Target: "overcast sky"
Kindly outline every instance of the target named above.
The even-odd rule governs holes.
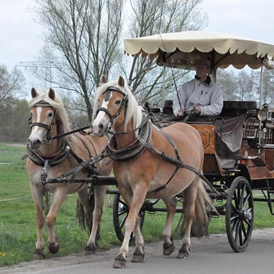
[[[242,36],[269,43],[274,44],[274,0],[204,0],[201,7],[206,11],[209,17],[209,24],[205,31],[222,32]],[[1,36],[0,51],[0,64],[5,64],[10,71],[21,62],[35,61],[43,44],[42,37],[42,27],[34,22],[34,15],[30,11],[31,7],[35,4],[35,0],[0,0],[0,32]]]

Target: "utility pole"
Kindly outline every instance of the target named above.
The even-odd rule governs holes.
[[[25,69],[30,68],[35,68],[39,69],[44,68],[45,70],[45,79],[44,77],[45,82],[49,82],[50,83],[50,87],[52,87],[52,69],[57,68],[61,68],[62,64],[61,62],[49,61],[27,61],[25,62],[21,62],[17,65],[15,66],[20,67],[24,67]]]

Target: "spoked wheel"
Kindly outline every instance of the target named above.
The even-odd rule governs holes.
[[[129,212],[128,208],[126,204],[119,193],[115,194],[114,198],[113,207],[113,220],[115,231],[117,236],[120,241],[123,241],[124,237],[125,227],[124,229],[125,222]],[[141,210],[139,213],[139,224],[141,229],[142,229],[144,221],[145,215],[145,210]],[[132,233],[131,238],[134,238],[134,233]]]
[[[234,251],[239,253],[244,251],[248,245],[251,238],[252,231],[253,227],[254,216],[253,197],[251,187],[247,179],[243,177],[239,176],[234,179],[229,190],[226,205],[226,230],[229,242],[231,247]]]

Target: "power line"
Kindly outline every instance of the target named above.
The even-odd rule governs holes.
[[[44,68],[46,69],[45,76],[45,81],[47,81],[47,77],[49,74],[49,78],[50,86],[52,85],[52,69],[56,68],[60,69],[64,65],[62,62],[50,61],[26,61],[22,62],[22,61],[15,67],[33,68]]]

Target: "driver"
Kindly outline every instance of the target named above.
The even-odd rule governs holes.
[[[208,75],[210,71],[210,60],[203,58],[197,61],[195,65],[196,69],[196,74],[194,79],[183,84],[178,91],[178,93],[173,100],[173,104],[174,114],[178,116],[185,116],[191,113],[198,115],[205,116],[215,116],[219,115],[222,110],[223,106],[223,93],[219,86],[216,83],[212,82],[210,76]]]

